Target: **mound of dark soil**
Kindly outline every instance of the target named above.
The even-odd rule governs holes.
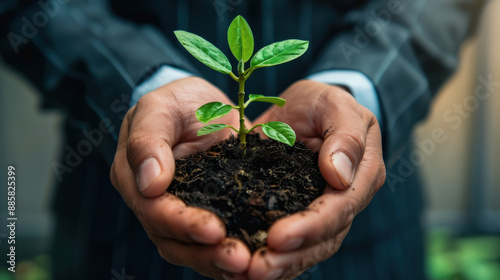
[[[326,183],[320,173],[318,166],[318,155],[307,149],[302,142],[298,142],[292,147],[273,140],[261,140],[258,134],[249,134],[247,138],[247,150],[245,155],[242,149],[238,139],[234,137],[218,144],[205,151],[176,161],[176,171],[174,179],[168,190],[189,205],[207,209],[217,214],[224,222],[229,236],[238,238],[244,241],[252,252],[266,243],[267,231],[271,224],[278,219],[304,209],[317,197],[323,193]]]

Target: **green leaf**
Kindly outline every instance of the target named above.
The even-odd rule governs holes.
[[[217,71],[222,73],[227,74],[232,71],[232,67],[228,59],[219,49],[209,42],[201,37],[192,33],[187,32],[178,30],[179,31],[174,31],[175,34],[180,43],[185,47],[187,51],[191,53],[194,57],[207,66]]]
[[[224,128],[228,127],[228,125],[222,124],[210,124],[212,125],[208,125],[202,128],[198,131],[197,136],[200,136],[212,133],[223,129]]]
[[[206,104],[205,104],[198,108],[196,112],[196,118],[201,122],[206,123],[210,121],[221,117],[227,114],[231,111],[232,107],[231,105],[224,104],[220,102],[211,102]]]
[[[262,129],[265,134],[270,138],[291,146],[293,146],[295,142],[296,138],[295,132],[293,130],[289,125],[281,122],[269,122],[262,125]]]
[[[267,67],[276,65],[284,63],[292,60],[302,55],[308,48],[309,42],[301,40],[292,39],[274,43],[263,48],[258,51],[254,56],[251,61],[251,67],[256,68]]]
[[[231,51],[238,61],[242,60],[246,62],[250,59],[253,53],[254,47],[254,40],[252,31],[246,20],[242,16],[238,15],[232,22],[229,26],[227,35],[228,39],[228,43]]]
[[[279,97],[268,96],[251,94],[249,95],[249,99],[247,102],[246,106],[252,102],[256,101],[261,102],[265,102],[274,104],[280,107],[284,106],[286,102],[286,100]]]

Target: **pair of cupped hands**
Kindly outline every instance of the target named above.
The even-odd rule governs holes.
[[[385,180],[385,168],[382,157],[380,128],[375,116],[341,88],[309,80],[302,80],[293,84],[280,95],[288,102],[283,108],[273,106],[256,119],[255,123],[279,121],[289,124],[295,131],[298,138],[314,151],[319,151],[319,165],[321,173],[329,185],[322,194],[304,212],[291,215],[275,222],[268,231],[267,246],[260,248],[252,254],[242,241],[227,237],[224,224],[214,213],[198,208],[188,206],[178,198],[166,191],[174,176],[175,158],[193,154],[229,137],[231,131],[227,129],[205,136],[197,137],[197,131],[204,125],[196,119],[195,112],[202,104],[215,101],[232,104],[225,94],[205,80],[195,77],[188,77],[170,83],[145,95],[127,113],[121,127],[116,154],[111,170],[111,181],[128,206],[132,209],[163,258],[172,264],[190,267],[201,274],[217,279],[292,279],[316,264],[325,260],[336,253],[349,230],[354,217],[366,207]],[[235,111],[221,118],[219,122],[239,127],[239,114]],[[247,120],[247,127],[251,127],[251,122]]]

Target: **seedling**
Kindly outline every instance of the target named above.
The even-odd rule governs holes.
[[[254,46],[254,38],[250,27],[245,19],[241,16],[237,16],[229,26],[227,36],[230,49],[232,53],[238,61],[237,71],[238,77],[233,73],[231,64],[226,56],[215,46],[198,35],[184,31],[174,31],[175,35],[180,42],[194,57],[207,66],[219,72],[226,74],[239,83],[238,102],[237,106],[215,102],[211,102],[201,106],[196,112],[197,119],[205,124],[211,121],[226,115],[233,109],[239,110],[239,129],[225,124],[210,124],[200,129],[197,134],[199,136],[209,134],[227,128],[235,130],[238,134],[242,148],[246,150],[246,135],[257,127],[261,126],[264,133],[270,138],[291,146],[295,143],[296,137],[295,133],[289,125],[281,122],[271,122],[255,125],[247,130],[244,124],[244,110],[253,102],[267,102],[282,107],[287,102],[283,99],[278,97],[250,94],[245,102],[245,83],[254,71],[259,68],[273,66],[290,61],[300,56],[307,50],[309,42],[301,40],[292,39],[274,43],[262,48],[252,57]],[[250,67],[245,70],[245,63],[250,59]]]

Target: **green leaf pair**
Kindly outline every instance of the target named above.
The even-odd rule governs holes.
[[[240,129],[224,124],[209,124],[198,131],[198,136],[204,135],[218,131],[224,128],[231,128],[238,132],[243,148],[246,148],[246,135],[255,128],[261,126],[264,133],[270,138],[292,146],[294,145],[296,138],[295,133],[289,125],[279,122],[270,122],[257,125],[248,130],[244,125],[244,110],[253,102],[265,102],[274,104],[280,107],[284,106],[286,102],[283,98],[250,94],[248,100],[244,100],[245,95],[244,88],[245,82],[254,71],[259,68],[272,66],[287,62],[300,56],[307,50],[309,42],[305,41],[292,39],[274,43],[263,48],[253,55],[254,47],[254,40],[252,31],[246,20],[238,15],[230,24],[227,35],[229,47],[233,55],[238,61],[237,76],[233,73],[231,64],[226,56],[214,45],[197,35],[184,31],[174,31],[176,36],[180,42],[194,57],[207,66],[221,73],[228,74],[239,83],[239,98],[238,107],[218,102],[210,102],[200,107],[196,112],[196,116],[199,121],[206,123],[226,115],[233,109],[238,109],[240,117]],[[250,60],[250,68],[245,70],[245,63]]]
[[[292,128],[288,125],[284,123],[280,122],[268,122],[268,123],[256,125],[258,126],[262,126],[263,132],[270,138],[286,144],[292,146],[293,146],[296,140],[296,136]],[[212,133],[223,129],[230,126],[223,124],[211,124],[213,125],[208,125],[204,127],[198,131],[197,136],[200,136]]]
[[[196,117],[200,122],[207,123],[212,120],[222,117],[228,114],[233,108],[233,106],[219,102],[211,102],[204,105],[197,109],[196,113]],[[280,107],[284,106],[287,101],[283,99],[278,97],[273,97],[261,95],[256,95],[250,94],[249,99],[244,105],[246,108],[250,103],[255,101],[260,102],[265,102],[274,104]]]
[[[207,66],[219,72],[226,74],[232,71],[232,67],[227,57],[215,46],[198,35],[184,31],[173,31],[180,42],[194,57]],[[307,49],[309,44],[307,41],[292,39],[271,44],[259,50],[254,56],[251,61],[251,66],[248,71],[259,68],[272,66],[284,63],[292,60],[302,55]],[[232,22],[228,30],[228,42],[232,53],[238,61],[242,60],[246,63],[252,56],[254,48],[254,41],[253,34],[246,20],[242,16],[237,16]]]

